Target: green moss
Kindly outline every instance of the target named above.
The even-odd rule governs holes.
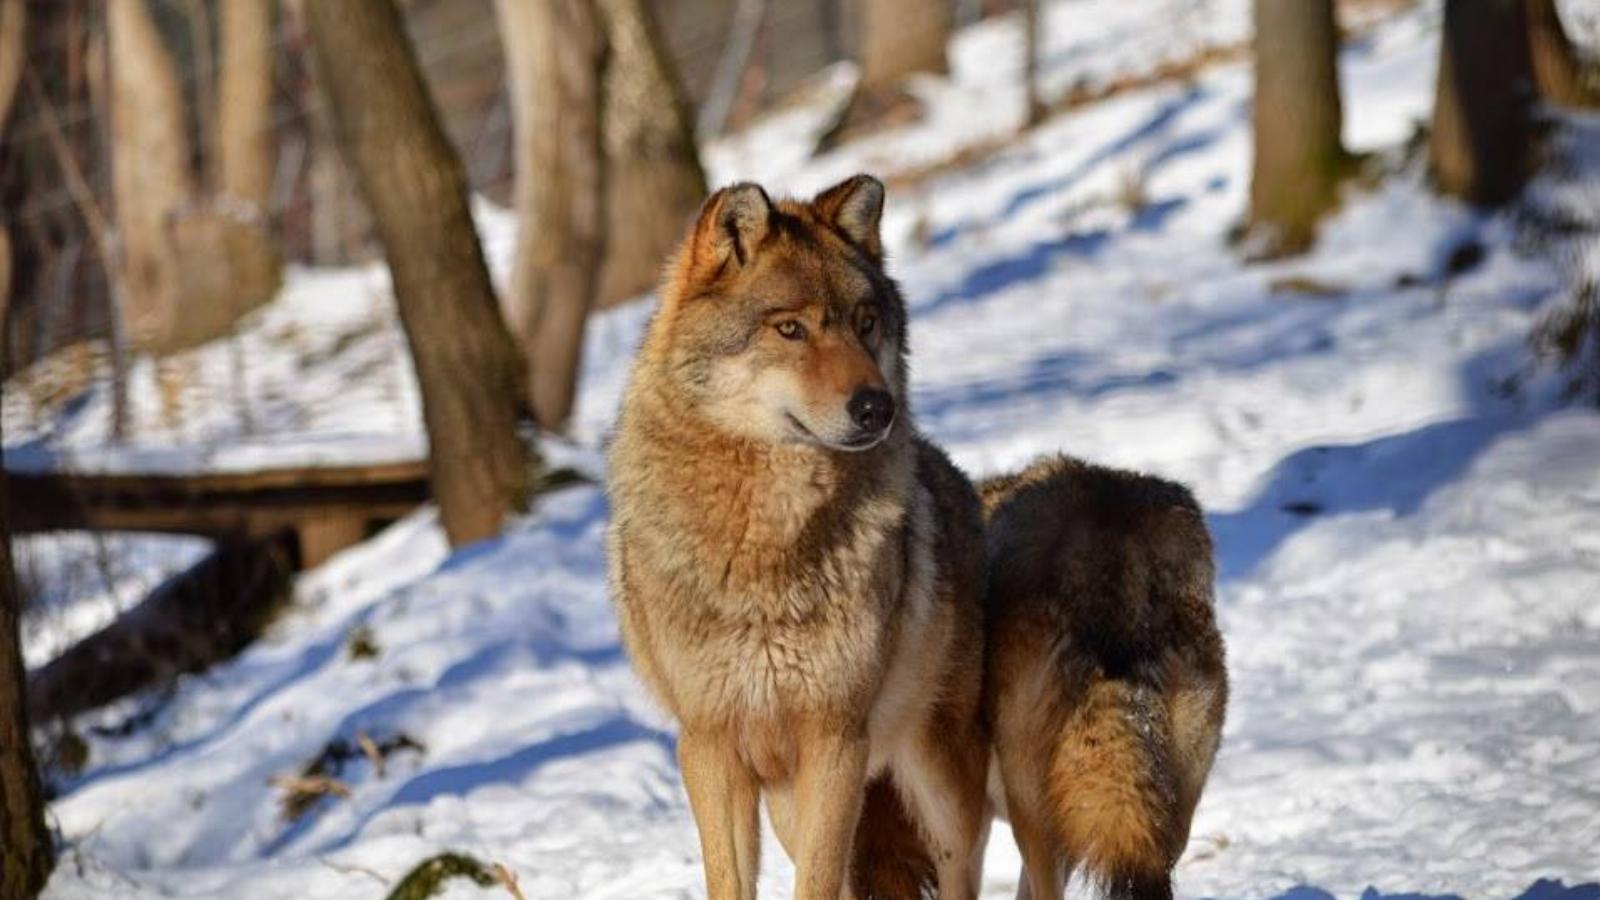
[[[498,882],[491,867],[472,857],[457,853],[441,853],[418,864],[406,875],[388,896],[386,900],[424,900],[437,894],[445,881],[459,877],[468,878],[481,887],[492,887]]]

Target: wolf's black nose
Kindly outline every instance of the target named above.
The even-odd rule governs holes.
[[[856,426],[864,431],[873,432],[883,431],[893,420],[895,413],[895,401],[887,391],[870,388],[865,388],[856,391],[848,403],[847,410]]]

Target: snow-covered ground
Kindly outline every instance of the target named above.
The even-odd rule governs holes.
[[[1387,175],[1349,198],[1308,258],[1245,267],[1224,241],[1247,197],[1249,70],[1238,62],[1209,67],[1191,81],[1133,91],[1055,119],[989,158],[890,195],[891,264],[913,308],[915,407],[921,426],[977,476],[1059,449],[1188,481],[1210,510],[1220,558],[1219,605],[1235,688],[1224,743],[1177,878],[1182,895],[1231,897],[1439,895],[1539,900],[1600,896],[1600,887],[1561,889],[1600,878],[1600,414],[1557,402],[1558,380],[1532,367],[1526,338],[1579,273],[1550,253],[1521,253],[1517,223],[1434,199],[1399,149],[1431,102],[1437,12],[1427,7],[1383,22],[1342,56],[1348,143],[1379,154]],[[499,540],[450,554],[428,510],[302,577],[293,609],[238,660],[187,681],[130,735],[91,735],[88,769],[63,782],[50,811],[68,846],[47,897],[373,898],[425,855],[455,849],[510,866],[528,898],[700,897],[697,841],[673,760],[672,726],[645,697],[621,652],[603,580],[604,493],[582,486],[550,496]],[[254,363],[259,382],[291,386],[347,373],[346,390],[251,404],[256,420],[301,422],[307,448],[336,433],[387,453],[417,440],[413,393],[378,272],[301,272],[241,341],[302,340],[308,362]],[[993,136],[1018,114],[1013,75],[983,68],[983,57],[1011,55],[1015,26],[1001,21],[960,36],[953,82],[927,84],[931,120],[806,162],[793,146],[824,114],[800,107],[712,150],[715,171],[801,191],[879,159],[928,160],[935,136],[947,151]],[[1085,0],[1052,6],[1049,84],[1132,74],[1183,49],[1241,38],[1247,3]],[[647,303],[603,314],[592,326],[574,439],[596,466]],[[153,456],[223,465],[292,443],[293,433],[253,445],[234,408],[218,400],[178,424],[141,433]],[[414,738],[379,770],[358,756],[337,773],[350,790],[287,822],[271,779],[299,772],[330,740]],[[1557,140],[1564,165],[1534,193],[1593,218],[1600,186],[1600,119],[1572,120]],[[8,405],[7,434],[23,434],[33,450],[94,459],[92,400],[69,421],[47,416],[26,432],[27,408]],[[1018,854],[1001,825],[990,846],[984,897],[1013,896]],[[791,871],[774,844],[767,850],[762,896],[787,897]],[[1451,276],[1444,262],[1467,240],[1487,250],[1479,266]],[[503,255],[505,216],[483,211],[492,257]],[[456,882],[447,897],[505,896]]]

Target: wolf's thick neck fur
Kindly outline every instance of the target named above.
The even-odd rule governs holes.
[[[700,585],[716,595],[771,596],[773,584],[800,585],[828,576],[829,557],[841,552],[853,555],[879,543],[887,530],[898,534],[911,498],[914,474],[911,417],[903,416],[883,443],[867,452],[848,453],[800,443],[771,444],[728,433],[696,415],[690,403],[675,394],[669,377],[647,377],[637,371],[620,423],[614,449],[613,488],[623,515],[647,520],[635,524],[663,532],[686,576],[718,582]],[[654,328],[638,361],[641,368],[665,364],[664,354],[652,346],[661,338]],[[761,612],[788,615],[804,613],[799,608]],[[802,591],[784,590],[797,601]]]

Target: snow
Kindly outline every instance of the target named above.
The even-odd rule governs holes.
[[[1383,178],[1350,193],[1309,257],[1246,267],[1224,238],[1246,206],[1249,68],[1230,62],[1059,116],[978,163],[890,193],[890,263],[913,308],[915,406],[921,425],[976,476],[1058,449],[1187,481],[1208,508],[1219,551],[1218,611],[1228,641],[1233,697],[1222,748],[1176,878],[1184,897],[1596,897],[1600,854],[1600,416],[1559,402],[1560,380],[1532,366],[1526,336],[1600,253],[1589,235],[1589,255],[1519,252],[1519,223],[1435,199],[1400,148],[1430,103],[1438,11],[1428,6],[1383,18],[1342,57],[1349,142],[1377,154]],[[68,847],[47,897],[375,897],[425,855],[455,849],[509,865],[529,898],[701,897],[697,839],[675,768],[672,724],[645,696],[621,652],[604,582],[604,493],[586,485],[551,495],[500,539],[449,553],[430,509],[301,577],[292,610],[237,660],[184,682],[170,698],[104,712],[100,725],[139,710],[150,723],[125,735],[91,733],[89,768],[60,782],[51,814]],[[330,434],[358,435],[372,453],[416,448],[415,396],[378,271],[300,272],[243,337],[261,393],[252,414],[286,422],[272,440],[251,438],[224,397],[169,428],[146,420],[140,446],[177,464],[249,465],[277,444],[331,447]],[[1010,56],[1016,23],[999,21],[960,35],[953,80],[926,84],[932,119],[807,162],[794,145],[826,118],[831,89],[710,150],[717,180],[749,176],[801,191],[880,158],[922,162],[1015,126],[1005,93],[1016,73],[979,65],[986,56]],[[1046,53],[1054,86],[1142,71],[1191,47],[1239,40],[1247,3],[1214,1],[1178,28],[1172,2],[1085,0],[1053,6]],[[630,356],[651,310],[646,302],[600,315],[590,329],[579,410],[564,457],[597,470]],[[295,773],[332,738],[412,736],[425,750],[393,756],[382,774],[360,759],[340,773],[352,796],[324,799],[294,823],[282,819],[272,778]],[[1600,181],[1600,118],[1569,120],[1556,148],[1569,164],[1535,185],[1536,202],[1590,209]],[[23,441],[90,460],[105,415],[97,394],[72,417],[46,417]],[[1014,895],[1018,855],[1003,824],[990,839],[983,896]],[[791,868],[769,841],[761,896],[788,897]],[[492,263],[502,272],[509,217],[480,208]],[[1467,239],[1486,248],[1483,264],[1452,276],[1444,261]],[[1326,286],[1331,297],[1281,290],[1290,279]],[[227,362],[222,346],[196,351],[207,367]],[[458,883],[447,897],[505,896]],[[349,652],[356,634],[377,646],[370,659]],[[33,414],[8,405],[7,434]],[[272,350],[285,331],[298,335],[295,353]],[[1143,206],[1126,202],[1129,178],[1142,186]]]
[[[30,669],[48,662],[77,641],[103,628],[169,577],[194,565],[208,553],[212,544],[206,540],[189,536],[115,532],[61,532],[16,536],[13,541],[13,560],[25,602],[21,622],[24,662]]]

